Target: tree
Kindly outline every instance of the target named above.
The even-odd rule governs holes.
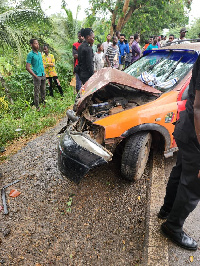
[[[88,10],[88,13],[93,19],[99,16],[99,14],[110,17],[110,33],[113,34],[116,30],[120,31],[123,30],[128,23],[137,28],[139,33],[142,33],[144,26],[148,30],[149,25],[157,30],[166,26],[170,27],[179,24],[183,23],[183,24],[187,23],[187,13],[191,5],[191,1],[187,0],[164,0],[160,1],[156,0],[148,0],[144,1],[140,0],[101,0],[103,1],[95,0],[89,0],[92,7],[91,10]]]
[[[192,25],[189,31],[188,32],[187,37],[190,38],[194,38],[192,39],[199,38],[200,30],[200,18],[194,20]]]
[[[16,5],[12,5],[7,2],[9,1],[0,2],[0,45],[5,51],[8,46],[16,50],[19,54],[19,59],[21,56],[21,48],[25,45],[27,45],[28,40],[32,37],[39,33],[41,34],[40,29],[44,30],[45,26],[50,23],[50,22],[43,12],[41,8],[39,0],[25,0],[20,2]],[[37,22],[37,27],[36,25]]]

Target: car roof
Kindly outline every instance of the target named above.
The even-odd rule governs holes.
[[[177,51],[177,49],[186,50],[193,50],[199,52],[200,52],[200,42],[191,43],[187,42],[189,43],[185,43],[175,44],[176,43],[169,45],[171,46],[166,46],[159,49],[159,50],[162,49],[172,50],[176,49]]]

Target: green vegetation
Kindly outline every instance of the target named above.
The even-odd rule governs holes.
[[[26,137],[37,133],[41,131],[45,128],[55,125],[59,118],[63,117],[67,108],[74,102],[74,96],[73,91],[70,87],[69,91],[64,93],[64,97],[62,100],[59,93],[55,93],[54,98],[48,96],[46,100],[46,107],[41,107],[41,111],[39,112],[36,111],[35,106],[31,106],[27,101],[26,105],[25,102],[20,100],[15,102],[15,104],[7,106],[7,102],[3,104],[7,108],[1,109],[0,116],[1,121],[0,126],[0,147],[4,146],[7,144],[12,143],[12,140],[17,139],[22,137]],[[2,105],[1,97],[0,98],[0,108]]]
[[[71,11],[67,9],[63,0],[63,8],[66,13],[65,18],[60,15],[55,15],[50,18],[46,17],[41,8],[39,0],[22,0],[20,1],[8,1],[0,2],[0,148],[12,143],[13,140],[23,137],[27,137],[40,132],[45,128],[55,125],[59,118],[65,116],[66,109],[73,104],[75,96],[73,88],[69,84],[73,75],[73,68],[72,45],[77,38],[77,31],[81,24],[73,19]],[[32,38],[38,38],[40,45],[40,51],[42,51],[43,44],[48,43],[50,48],[50,52],[54,54],[56,61],[56,68],[60,82],[64,92],[63,100],[55,87],[54,98],[48,96],[48,86],[47,91],[46,104],[45,108],[41,106],[41,111],[37,112],[33,103],[33,81],[31,76],[25,69],[26,57],[31,48],[28,41]]]
[[[163,28],[173,28],[177,26],[181,26],[182,27],[188,23],[188,12],[190,8],[191,1],[183,0],[165,0],[161,1],[153,0],[148,0],[144,1],[138,0],[108,0],[110,1],[104,0],[100,1],[96,0],[90,0],[91,8],[88,9],[88,24],[92,24],[96,21],[102,22],[105,17],[109,17],[109,26],[111,35],[116,30],[126,33],[127,35],[131,35],[137,32],[141,34],[142,39],[143,39],[150,35],[159,35]]]

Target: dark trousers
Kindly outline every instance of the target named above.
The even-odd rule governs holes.
[[[34,103],[37,109],[38,107],[39,109],[39,95],[41,95],[41,102],[43,103],[45,102],[46,90],[46,77],[44,76],[38,76],[37,78],[33,77],[34,87]]]
[[[170,212],[168,217],[167,222],[168,227],[172,230],[176,232],[181,232],[184,223],[189,214],[194,210],[198,203],[200,199],[200,178],[198,178],[199,166],[200,150],[200,146],[197,139],[192,139],[188,143],[184,143],[178,140],[176,140],[179,149],[176,164],[172,170],[169,179],[166,190],[166,195],[164,201],[163,209]]]
[[[80,79],[78,74],[76,72],[76,92],[78,93],[82,85],[82,83]]]
[[[58,89],[60,94],[63,96],[63,91],[57,76],[53,76],[55,77],[47,77],[48,84],[49,86],[49,90],[50,96],[54,97],[53,96],[53,91],[52,82],[53,80],[56,85]]]

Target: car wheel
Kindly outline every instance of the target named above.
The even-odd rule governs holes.
[[[121,165],[121,171],[122,177],[126,179],[131,181],[135,181],[141,178],[147,163],[149,155],[152,139],[151,133],[147,132],[140,132],[135,134],[130,137],[129,138],[126,143],[124,149],[122,156]]]

